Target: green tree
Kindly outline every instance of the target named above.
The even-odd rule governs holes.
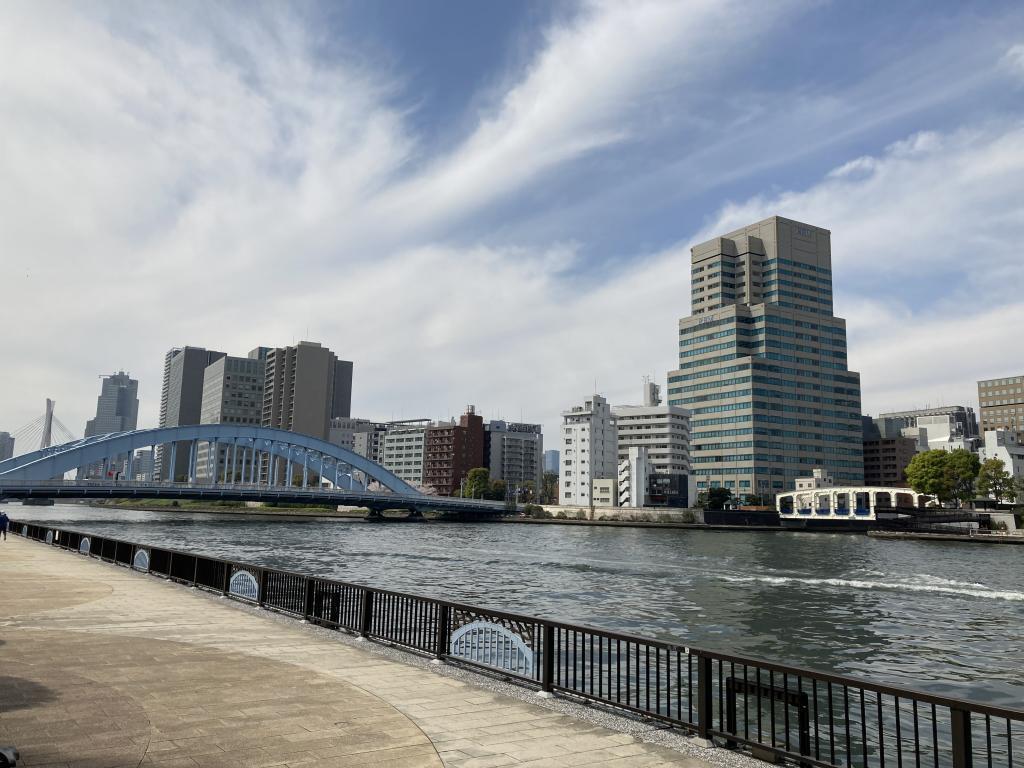
[[[732,499],[732,491],[728,489],[719,487],[715,487],[698,494],[697,505],[707,510],[722,510]]]
[[[507,485],[505,481],[500,479],[491,481],[485,493],[485,498],[498,501],[505,500],[507,489]]]
[[[996,458],[991,458],[981,463],[977,481],[977,490],[980,495],[993,498],[998,502],[1004,500],[1012,501],[1017,492],[1015,480],[1006,469],[1003,460]]]
[[[557,473],[545,472],[543,476],[543,483],[541,497],[541,502],[549,504],[558,504],[558,488],[559,476]]]
[[[979,457],[973,452],[963,449],[958,449],[948,453],[947,466],[952,496],[960,505],[973,499],[975,495],[975,483],[978,477],[981,465]]]
[[[490,487],[489,469],[485,468],[474,468],[469,471],[463,485],[463,489],[462,496],[468,498],[486,498]]]
[[[953,492],[951,480],[948,473],[948,461],[949,453],[942,450],[931,450],[916,454],[906,468],[906,478],[912,489],[919,493],[933,495],[943,502],[950,500]]]

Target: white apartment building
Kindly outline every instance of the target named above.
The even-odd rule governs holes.
[[[428,418],[387,423],[387,430],[381,442],[381,453],[380,464],[406,482],[416,485],[422,485],[423,481],[425,438],[427,429],[432,423]]]
[[[562,425],[560,437],[561,463],[559,477],[559,504],[589,506],[593,497],[593,481],[600,479],[616,480],[617,472],[617,438],[615,422],[610,406],[604,397],[596,394],[585,399],[583,406],[576,406],[562,413]],[[611,498],[617,498],[617,493],[612,493]]]
[[[653,468],[649,460],[647,448],[633,446],[628,449],[627,458],[619,461],[618,488],[618,506],[625,507],[642,507],[646,505],[650,477],[653,472]]]
[[[1024,444],[1021,444],[1016,431],[1003,429],[984,431],[984,443],[981,448],[980,457],[982,461],[994,458],[1000,459],[1004,465],[1004,469],[1016,478],[1024,477]]]

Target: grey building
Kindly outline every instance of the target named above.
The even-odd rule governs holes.
[[[388,429],[387,424],[379,423],[372,423],[371,428],[367,430],[355,432],[352,439],[352,450],[357,454],[377,463],[382,463],[384,439]]]
[[[544,472],[558,474],[559,470],[560,452],[556,449],[544,450]]]
[[[152,449],[140,449],[135,452],[132,469],[132,480],[146,482],[153,481],[154,453]]]
[[[261,418],[262,426],[297,432],[325,440],[329,438],[331,418],[350,416],[353,365],[350,361],[339,360],[333,352],[315,342],[301,341],[295,346],[271,349],[267,352]]]
[[[422,485],[423,481],[425,453],[426,433],[431,425],[431,419],[412,419],[393,422],[389,422],[381,441],[380,456],[379,463],[403,480],[415,485]]]
[[[136,430],[139,406],[138,395],[138,382],[123,371],[117,373],[102,377],[101,392],[97,399],[96,416],[87,421],[84,432],[86,438],[98,435]],[[103,463],[79,469],[79,477],[97,478],[103,476]],[[116,475],[123,473],[127,467],[127,454],[111,461],[108,469]]]
[[[203,388],[199,423],[206,424],[236,424],[256,426],[261,424],[262,414],[265,359],[260,357],[260,349],[255,349],[246,357],[223,356],[212,362],[204,371]],[[200,443],[197,451],[196,476],[199,481],[227,478],[228,482],[242,480],[242,465],[230,455],[231,448],[225,444],[220,446],[216,458],[211,454],[209,443]]]
[[[201,419],[202,399],[205,370],[210,364],[223,357],[226,353],[188,346],[181,348],[174,348],[167,352],[165,359],[159,418],[159,427],[169,427],[199,424]],[[188,473],[188,443],[180,443],[176,452],[175,468],[168,467],[171,453],[169,445],[158,446],[153,477],[159,481],[168,481],[180,478]]]
[[[1024,436],[1024,375],[978,381],[978,394],[983,432],[1002,429],[1018,432]]]
[[[9,432],[0,432],[0,462],[13,457],[14,453],[15,438]]]
[[[331,419],[329,430],[328,441],[335,445],[355,451],[356,436],[360,434],[373,434],[379,425],[369,420],[349,417],[338,416]]]
[[[934,425],[950,421],[952,425],[951,433],[958,438],[967,440],[979,437],[978,422],[973,408],[960,405],[953,405],[930,408],[881,413],[877,419],[890,420],[897,424],[900,429],[918,427],[923,425],[919,422],[923,419]],[[941,417],[938,419],[930,419],[926,417]]]
[[[509,487],[525,487],[528,483],[538,495],[543,488],[543,438],[541,425],[537,424],[509,423],[504,421],[496,420],[485,424],[484,447],[484,466],[488,468],[491,479],[504,480]]]
[[[720,485],[742,496],[753,494],[769,498],[794,486],[796,480],[820,466],[844,485],[863,484],[863,464],[859,374],[848,370],[845,320],[833,315],[830,231],[776,216],[725,234],[691,248],[691,315],[680,320],[678,343],[679,369],[669,374],[669,402],[691,411],[691,462],[699,490]]]

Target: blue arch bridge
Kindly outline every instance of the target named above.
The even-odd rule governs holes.
[[[434,496],[423,493],[382,466],[347,449],[313,437],[278,429],[228,424],[205,424],[105,434],[47,447],[0,462],[0,499],[78,499],[113,498],[164,499],[346,505],[367,508],[374,512],[404,508],[415,516],[429,510],[476,517],[502,515],[509,511],[503,502]],[[136,480],[135,452],[151,448],[163,479],[153,482]],[[74,471],[79,479],[64,479]]]

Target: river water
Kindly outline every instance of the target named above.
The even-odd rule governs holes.
[[[1024,547],[990,545],[876,540],[862,535],[708,531],[513,524],[408,523],[380,524],[321,519],[274,519],[188,513],[96,509],[72,504],[41,508],[7,505],[11,518],[52,522],[127,540],[210,555],[644,635],[1011,706],[1024,706]]]

